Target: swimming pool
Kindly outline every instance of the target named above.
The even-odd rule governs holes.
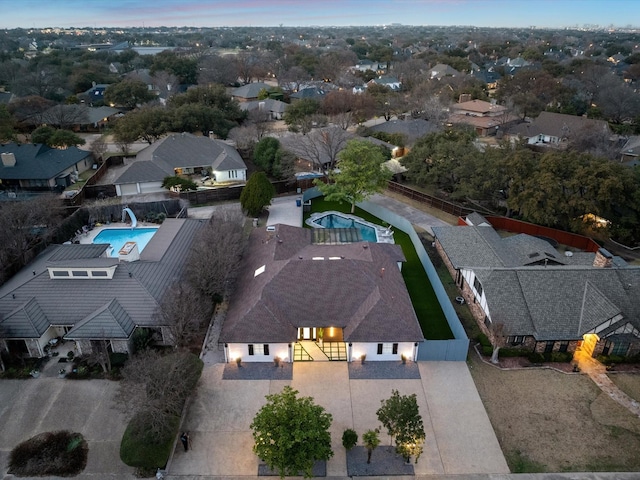
[[[315,213],[310,216],[306,223],[315,228],[356,228],[360,230],[361,236],[363,241],[377,243],[394,243],[393,238],[393,232],[389,229],[383,227],[366,221],[359,217],[334,211]]]
[[[145,247],[159,228],[120,228],[104,229],[94,238],[92,243],[97,244],[111,244],[112,250],[108,253],[112,257],[118,257],[118,253],[126,242],[133,241],[137,243],[139,252],[142,252]]]

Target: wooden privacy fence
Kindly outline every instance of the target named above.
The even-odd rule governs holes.
[[[597,252],[600,247],[598,243],[588,237],[530,223],[505,217],[495,216],[484,216],[494,228],[507,231],[551,238],[562,244],[573,247],[580,250],[591,252]]]
[[[473,211],[473,210],[448,201],[419,191],[395,182],[390,181],[387,186],[388,190],[440,210],[458,217],[465,216]]]

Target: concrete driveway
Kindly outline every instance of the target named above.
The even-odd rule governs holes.
[[[36,379],[22,380],[0,380],[0,472],[3,479],[15,478],[6,474],[9,454],[15,446],[25,440],[42,432],[60,430],[68,430],[81,433],[88,442],[89,449],[87,465],[83,473],[75,478],[98,480],[115,479],[134,479],[133,469],[122,463],[119,457],[120,442],[126,426],[126,420],[123,414],[111,408],[118,383],[102,380],[79,381],[41,377]]]
[[[185,453],[181,446],[177,447],[169,468],[169,478],[205,478],[209,476],[256,476],[259,461],[252,451],[253,444],[250,427],[253,417],[265,402],[265,395],[280,392],[285,385],[290,385],[304,396],[310,396],[333,416],[331,431],[334,456],[327,463],[327,477],[347,477],[346,454],[340,440],[344,429],[353,428],[361,436],[365,431],[380,426],[375,413],[380,405],[380,401],[389,397],[393,388],[403,394],[416,393],[426,432],[426,441],[423,455],[414,467],[416,475],[431,474],[505,474],[509,470],[465,362],[420,362],[419,367],[421,380],[349,380],[347,362],[299,362],[293,365],[293,380],[222,380],[224,364],[206,366],[199,387],[186,415],[183,428],[190,431],[193,443],[191,451]],[[381,434],[382,445],[389,445],[389,437]]]

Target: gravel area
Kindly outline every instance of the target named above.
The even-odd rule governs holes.
[[[245,362],[239,366],[234,363],[225,364],[223,375],[223,380],[292,380],[293,369],[293,365],[290,363],[281,362],[279,366],[275,366],[274,362]]]
[[[384,361],[378,362],[366,362],[363,364],[357,361],[348,363],[349,379],[419,379],[421,378],[417,363],[408,361],[405,365],[400,362],[388,362]]]
[[[412,463],[407,464],[402,457],[395,452],[395,448],[391,446],[379,446],[372,452],[371,463],[367,464],[367,451],[365,447],[361,446],[356,446],[347,452],[347,471],[348,476],[386,476],[409,475],[414,475],[414,467]]]

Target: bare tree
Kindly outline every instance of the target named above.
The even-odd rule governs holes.
[[[109,347],[110,340],[106,339],[100,339],[96,340],[91,340],[91,353],[87,355],[86,360],[91,365],[100,365],[104,373],[107,373],[111,371],[111,361]]]
[[[271,116],[271,112],[263,108],[259,107],[248,112],[247,122],[255,126],[258,136],[258,140],[262,139],[270,130]]]
[[[1,275],[11,274],[6,267],[20,267],[26,264],[30,259],[26,254],[39,243],[49,241],[60,221],[62,204],[61,199],[53,195],[42,195],[30,200],[11,202],[1,202],[0,207],[0,264],[3,268]]]
[[[311,162],[317,167],[333,169],[337,160],[338,153],[345,147],[347,141],[351,135],[341,128],[336,126],[333,126],[313,131],[307,135],[298,135],[294,137],[283,138],[282,142],[285,148],[293,153],[301,159]]]
[[[493,347],[492,357],[490,361],[495,364],[499,363],[499,350],[506,345],[508,334],[508,330],[504,323],[500,322],[491,322],[489,329],[489,338]]]
[[[107,149],[107,144],[105,140],[104,136],[100,136],[91,143],[91,151],[93,154],[95,159],[102,161],[104,153],[106,153]]]
[[[201,58],[199,63],[198,84],[203,85],[214,83],[218,83],[224,85],[231,85],[237,82],[239,75],[236,60],[233,55],[218,56],[220,55],[209,55]]]
[[[172,343],[178,348],[186,348],[192,346],[194,340],[201,336],[212,313],[212,304],[210,300],[204,299],[191,285],[176,281],[165,294],[155,314],[159,324],[168,328]]]
[[[57,126],[62,129],[70,129],[73,125],[83,124],[88,122],[88,114],[87,107],[83,105],[55,105],[43,113],[42,119],[43,123]]]
[[[126,364],[121,371],[122,378],[116,399],[119,406],[127,413],[133,412],[140,423],[133,427],[146,428],[148,433],[159,435],[165,432],[167,428],[173,421],[174,416],[179,416],[187,397],[193,390],[201,373],[202,363],[196,356],[184,351],[179,351],[166,355],[162,355],[156,351],[148,349],[133,356]]]
[[[194,242],[191,254],[187,262],[187,282],[204,298],[210,302],[218,302],[222,300],[234,278],[244,247],[246,240],[243,230],[245,218],[240,211],[216,212],[205,228],[200,231]]]
[[[238,149],[246,152],[251,151],[253,147],[261,138],[260,131],[254,123],[233,128],[229,133],[228,138],[235,141]]]

